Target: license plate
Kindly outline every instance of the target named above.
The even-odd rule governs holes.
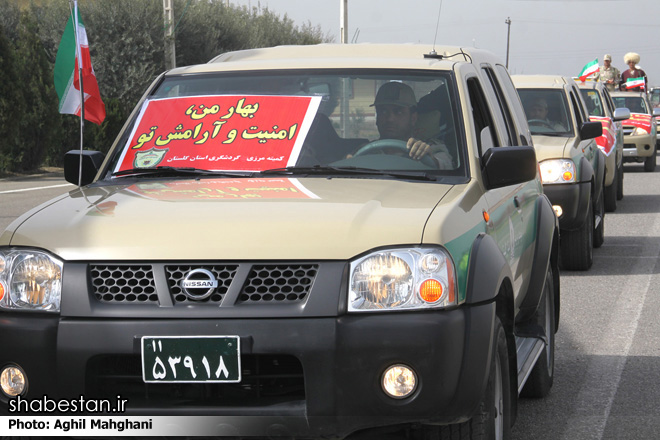
[[[184,382],[191,383],[224,383],[231,382],[235,383],[241,381],[240,349],[240,340],[238,336],[213,336],[209,337],[199,336],[145,336],[141,338],[142,365],[143,381],[147,383],[179,383]]]

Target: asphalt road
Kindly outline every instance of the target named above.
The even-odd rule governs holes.
[[[641,164],[627,164],[625,168],[624,197],[615,213],[607,213],[605,220],[605,244],[594,251],[594,266],[587,272],[561,272],[562,301],[561,308],[562,318],[557,336],[555,385],[549,396],[543,400],[521,399],[513,440],[660,439],[660,166],[655,173],[645,173]],[[70,191],[75,186],[66,184],[60,174],[0,180],[0,231],[19,214],[56,196]]]

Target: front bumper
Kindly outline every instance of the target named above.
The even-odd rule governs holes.
[[[559,223],[560,229],[569,230],[579,229],[585,222],[588,211],[588,204],[591,188],[590,182],[581,182],[583,183],[543,185],[543,189],[552,205],[559,205],[562,210],[562,214],[559,218]]]
[[[187,415],[250,416],[252,433],[257,426],[262,432],[257,435],[269,435],[272,417],[280,418],[292,436],[343,436],[363,428],[415,422],[449,423],[467,419],[475,410],[486,384],[495,310],[494,303],[477,306],[463,306],[449,311],[361,314],[326,317],[227,319],[98,319],[0,313],[0,333],[5,341],[0,352],[0,365],[13,363],[21,366],[27,375],[29,387],[26,399],[51,398],[127,398],[125,415]],[[244,384],[144,384],[141,377],[140,338],[145,335],[171,336],[240,335]],[[388,398],[380,388],[381,375],[388,366],[398,363],[409,365],[416,373],[420,383],[411,398],[399,400]],[[8,415],[7,399],[0,399],[0,415]]]
[[[624,161],[635,161],[636,158],[643,158],[651,156],[654,154],[654,148],[656,141],[655,137],[651,135],[645,135],[641,136],[624,136],[624,146],[623,153]]]

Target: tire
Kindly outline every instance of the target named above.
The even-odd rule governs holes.
[[[619,183],[618,170],[610,186],[604,188],[604,196],[605,210],[608,212],[612,212],[616,211],[617,205],[618,183]]]
[[[593,248],[600,248],[604,242],[605,239],[604,234],[605,205],[604,198],[604,188],[603,190],[597,204],[594,207],[594,226],[597,218],[600,217],[600,221],[598,227],[595,227],[594,231],[593,244]]]
[[[538,309],[536,318],[539,324],[544,330],[546,337],[546,345],[522,390],[521,395],[525,397],[540,398],[546,397],[549,393],[553,385],[554,379],[555,341],[556,324],[555,317],[555,304],[552,270],[549,266],[543,289],[542,297],[542,301]]]
[[[469,421],[458,424],[441,426],[424,426],[422,439],[452,440],[456,439],[469,440],[502,440],[510,438],[511,430],[511,385],[509,373],[509,361],[506,337],[500,318],[495,317],[494,347],[486,390],[475,415]]]
[[[647,172],[652,172],[655,170],[656,166],[656,159],[657,147],[654,143],[654,147],[653,154],[645,159],[644,162],[644,171]]]
[[[622,200],[624,196],[624,187],[623,189],[624,182],[623,184],[624,178],[624,170],[623,163],[622,163],[619,168],[617,175],[618,182],[617,189],[617,200]]]
[[[594,237],[592,200],[589,200],[587,213],[587,218],[582,227],[576,230],[560,230],[560,245],[561,263],[563,268],[569,270],[587,270],[593,265],[593,237]]]

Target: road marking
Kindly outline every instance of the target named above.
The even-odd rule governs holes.
[[[73,185],[69,183],[66,184],[54,185],[41,187],[27,188],[14,190],[0,191],[0,194],[14,193],[21,192],[37,190],[62,187]]]
[[[587,353],[591,359],[584,375],[586,381],[582,384],[574,405],[574,416],[569,419],[562,436],[561,440],[572,440],[578,438],[582,440],[599,440],[603,438],[614,400],[615,399],[641,317],[647,294],[651,287],[660,252],[660,247],[655,243],[649,242],[642,247],[655,257],[637,257],[638,263],[637,267],[645,275],[628,276],[624,285],[619,289],[620,293],[612,309],[611,321],[599,342]],[[656,220],[649,236],[657,236],[660,232],[660,222]],[[634,300],[630,300],[630,292],[637,292]]]

